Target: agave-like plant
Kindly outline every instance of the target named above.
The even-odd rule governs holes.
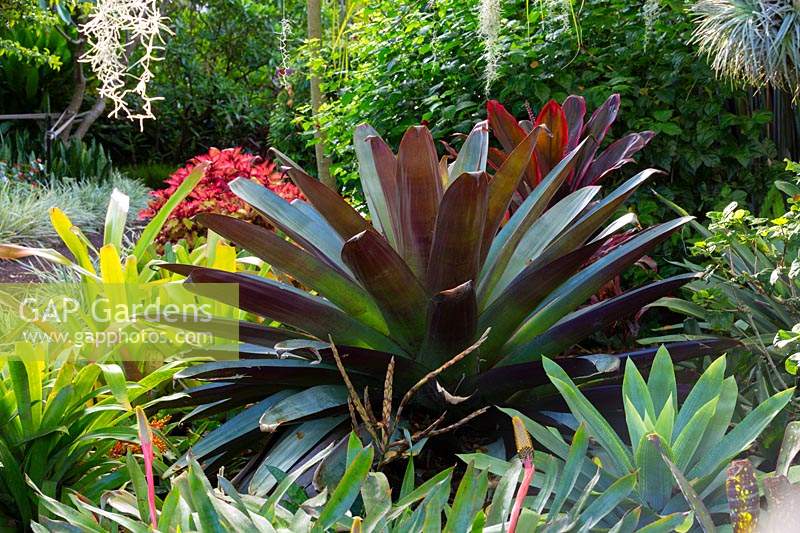
[[[729,506],[724,473],[731,460],[748,451],[755,440],[791,399],[794,389],[788,389],[773,395],[743,416],[737,415],[738,386],[735,376],[725,377],[726,360],[723,355],[709,365],[682,401],[672,360],[665,348],[656,355],[647,381],[631,359],[625,365],[622,394],[628,439],[624,441],[557,363],[546,359],[544,364],[546,372],[569,406],[573,419],[570,423],[578,426],[571,443],[581,442],[583,460],[571,470],[579,488],[592,481],[602,490],[633,474],[637,490],[629,492],[608,516],[606,527],[612,527],[627,512],[635,512],[639,521],[637,529],[662,521],[681,517],[691,510],[699,527],[691,530],[716,531],[714,522],[726,514]],[[519,418],[538,444],[566,461],[573,456],[559,433],[521,415],[518,411],[503,409],[508,415]],[[548,507],[552,485],[541,484],[543,507]],[[590,455],[600,459],[604,469],[598,471]],[[534,485],[545,480],[547,475],[541,475]],[[788,467],[788,462],[779,459],[780,464]],[[473,458],[478,466],[483,462]],[[746,528],[733,531],[752,531]]]
[[[651,131],[630,133],[611,143],[598,155],[599,149],[618,114],[620,106],[620,95],[613,94],[585,120],[587,107],[584,97],[570,94],[561,105],[553,99],[544,105],[536,117],[529,111],[530,118],[518,121],[500,102],[492,100],[487,103],[488,121],[494,134],[502,149],[491,148],[489,153],[490,161],[497,166],[538,126],[545,126],[550,135],[539,135],[525,174],[525,179],[521,181],[518,192],[522,200],[545,178],[556,165],[580,146],[569,174],[562,185],[566,193],[598,183],[615,170],[632,161],[635,154],[646,146],[655,134]]]
[[[574,173],[589,140],[578,142],[542,179],[506,221],[510,204],[537,147],[548,134],[544,126],[531,129],[491,177],[486,171],[489,146],[488,122],[476,124],[453,163],[438,159],[432,134],[424,126],[409,127],[395,155],[372,127],[362,125],[355,132],[355,147],[370,218],[365,218],[332,190],[311,177],[283,154],[275,152],[309,202],[287,203],[268,190],[244,178],[231,183],[231,188],[289,238],[245,222],[216,214],[201,215],[198,221],[289,275],[308,290],[256,276],[185,265],[165,267],[186,277],[192,291],[202,292],[206,283],[238,283],[240,308],[275,322],[269,324],[241,323],[241,360],[212,362],[182,371],[178,378],[206,382],[190,389],[172,405],[204,404],[192,416],[207,414],[257,402],[198,443],[192,453],[209,467],[223,463],[259,438],[259,429],[275,436],[294,423],[293,432],[267,447],[241,478],[253,493],[263,493],[276,482],[265,464],[289,469],[346,419],[348,400],[328,342],[336,343],[350,379],[380,392],[387,367],[394,358],[395,391],[403,392],[487,333],[479,348],[440,374],[414,402],[434,408],[473,408],[489,403],[522,404],[537,410],[528,393],[549,383],[542,367],[542,356],[559,357],[606,324],[630,314],[696,277],[692,273],[661,280],[590,306],[582,307],[602,286],[690,220],[685,216],[645,230],[587,265],[587,260],[615,233],[603,226],[654,170],[644,170],[601,199],[599,186],[583,186],[555,201],[556,194]],[[615,376],[622,357],[653,358],[655,350],[646,349],[626,354],[565,357],[559,361],[574,378]],[[684,342],[670,348],[675,358],[711,353],[727,341],[711,340],[703,344]]]

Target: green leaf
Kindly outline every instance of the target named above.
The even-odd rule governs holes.
[[[407,464],[401,486],[399,497],[402,499],[411,493],[415,487],[415,471],[413,455],[409,454]]]
[[[673,432],[673,437],[681,432],[693,415],[704,405],[713,398],[719,396],[724,376],[726,365],[725,357],[723,356],[713,361],[703,373],[694,386],[684,402],[678,414]]]
[[[502,477],[495,489],[486,519],[486,525],[489,526],[504,523],[508,517],[514,500],[514,496],[522,471],[522,464],[518,458],[514,458],[511,462],[511,466]]]
[[[450,166],[448,172],[450,184],[458,177],[464,173],[469,172],[485,172],[488,154],[489,138],[488,124],[485,120],[476,124],[472,129],[463,144],[458,154],[456,159]]]
[[[664,449],[663,444],[657,435],[648,435],[648,445],[651,447],[659,454],[677,483],[680,489],[693,511],[698,522],[706,533],[715,533],[716,529],[710,514],[708,510],[689,482],[683,474],[670,459]]]
[[[776,474],[780,476],[788,476],[789,469],[795,458],[800,450],[800,421],[792,421],[787,426],[784,435],[775,469]]]
[[[499,365],[507,365],[524,362],[530,357],[527,344],[535,341],[537,336],[545,331],[596,293],[598,289],[684,225],[692,218],[679,218],[641,232],[585,268],[550,293],[534,314],[520,327],[512,338],[506,345],[510,353],[500,361]]]
[[[575,160],[575,154],[579,150],[575,150],[562,159],[559,163],[548,175],[528,196],[502,228],[492,242],[479,277],[478,289],[479,301],[482,308],[489,302],[489,298],[519,243],[534,222],[544,213],[553,197],[572,171]]]
[[[251,432],[258,431],[258,422],[264,412],[277,403],[296,392],[291,389],[286,389],[272,395],[240,412],[220,426],[207,434],[191,447],[190,451],[179,459],[165,472],[164,476],[169,476],[188,465],[191,457],[201,459],[221,453],[233,442]]]
[[[267,262],[274,268],[291,276],[304,285],[313,289],[339,307],[364,323],[384,333],[389,331],[377,307],[369,294],[353,280],[320,258],[289,242],[271,230],[257,226],[249,222],[217,214],[206,213],[198,215],[196,219],[199,223],[211,229]]]
[[[791,388],[776,394],[760,404],[748,414],[726,435],[722,438],[718,445],[710,449],[688,473],[691,478],[704,477],[715,473],[731,459],[749,446],[756,439],[772,420],[787,404],[793,396],[794,388]]]
[[[527,228],[520,238],[515,248],[509,255],[504,268],[497,266],[496,271],[496,280],[487,301],[491,302],[496,297],[517,277],[527,265],[547,248],[584,210],[600,191],[600,187],[590,186],[571,193],[551,207]]]
[[[144,523],[147,523],[147,517],[149,517],[148,496],[148,488],[144,473],[136,460],[130,452],[126,457],[126,462],[128,473],[130,477],[133,488],[139,515]]]
[[[696,457],[703,457],[718,445],[720,441],[727,432],[734,414],[738,400],[738,387],[734,376],[730,376],[722,382],[721,390],[718,396],[717,406],[699,445],[694,455]]]
[[[670,441],[675,420],[675,413],[672,398],[668,397],[662,410],[654,425],[655,431],[657,433],[669,444],[672,442]]]
[[[660,518],[637,530],[637,533],[672,533],[685,521],[687,516],[690,513],[674,513]]]
[[[540,135],[546,135],[544,127],[537,127],[521,142],[513,150],[506,158],[489,183],[488,190],[488,200],[481,255],[482,260],[486,258],[492,243],[497,234],[515,191],[518,187],[526,169],[532,160],[532,155],[537,142]]]
[[[716,411],[719,400],[718,398],[714,398],[709,401],[696,412],[688,422],[681,433],[677,434],[673,441],[672,449],[676,465],[681,471],[685,471],[691,464],[695,452],[702,441],[705,432]]]
[[[633,490],[636,485],[637,478],[636,473],[631,473],[618,479],[588,506],[579,516],[580,532],[587,532],[618,506]]]
[[[293,427],[282,436],[280,440],[273,444],[259,466],[253,474],[248,485],[248,493],[260,496],[271,494],[274,486],[279,484],[280,478],[276,478],[273,471],[277,469],[284,472],[289,472],[292,476],[297,467],[302,470],[308,468],[308,463],[303,461],[304,456],[321,443],[326,436],[335,428],[345,421],[346,415],[313,419]]]
[[[116,400],[128,410],[132,409],[131,405],[128,398],[128,387],[124,372],[120,366],[115,364],[98,364],[102,371],[106,382]]]
[[[104,533],[106,530],[98,526],[97,519],[89,514],[85,514],[46,495],[28,479],[27,482],[33,488],[37,495],[43,508],[55,515],[65,519],[70,523],[81,527],[83,531],[99,533]]]
[[[20,517],[25,523],[29,522],[33,517],[33,506],[31,501],[32,495],[26,485],[26,479],[22,477],[24,473],[21,466],[17,461],[8,445],[5,441],[2,435],[0,435],[0,480],[12,496]]]
[[[336,191],[327,187],[326,185],[310,176],[288,157],[273,147],[269,150],[279,159],[289,166],[289,176],[316,209],[341,236],[345,240],[370,227],[369,223]]]
[[[180,512],[180,501],[181,497],[179,488],[177,485],[173,485],[163,503],[158,522],[158,531],[167,531],[171,530],[171,526],[179,519]]]
[[[406,495],[396,501],[390,514],[386,519],[390,520],[394,519],[398,516],[409,506],[417,501],[426,497],[434,488],[443,483],[449,485],[450,479],[453,471],[452,467],[440,472]]]
[[[205,477],[201,468],[196,461],[191,460],[188,469],[183,475],[186,481],[184,485],[188,490],[183,496],[188,500],[193,511],[194,520],[199,529],[216,533],[223,533],[225,529],[222,524],[220,517],[211,501],[212,493],[210,485]]]
[[[364,504],[366,514],[366,518],[362,526],[363,533],[370,533],[376,529],[381,530],[384,523],[385,525],[385,517],[391,509],[392,505],[391,498],[391,489],[387,478],[383,473],[377,472],[368,475],[361,489],[361,494]]]
[[[636,449],[635,459],[636,465],[639,470],[639,485],[638,490],[642,498],[650,508],[658,511],[662,510],[670,499],[673,487],[672,477],[668,468],[661,456],[660,450],[653,445],[652,440],[664,440],[658,433],[650,433],[640,440]]]
[[[639,416],[643,419],[655,420],[656,417],[654,403],[647,385],[637,368],[632,358],[627,358],[623,381],[623,397],[629,400],[631,404],[636,410]]]
[[[127,217],[129,209],[129,197],[117,189],[115,187],[110,198],[105,220],[103,244],[106,245],[112,244],[119,252],[123,249],[123,239]]]
[[[647,384],[655,413],[661,412],[668,398],[671,400],[673,412],[677,412],[678,408],[677,401],[677,388],[673,363],[670,355],[667,349],[662,345],[658,350],[651,366]]]
[[[575,433],[572,440],[567,458],[563,469],[560,474],[557,486],[556,486],[554,499],[549,509],[549,514],[553,517],[557,516],[573,491],[576,482],[581,472],[588,448],[589,438],[585,422],[581,423]]]
[[[609,454],[609,459],[618,476],[622,476],[633,470],[632,458],[629,450],[616,433],[593,405],[578,389],[566,373],[554,362],[547,358],[543,358],[543,365],[546,372],[549,377],[567,403],[573,415],[580,421],[585,421],[590,432]]]
[[[207,164],[199,164],[192,171],[169,197],[162,207],[144,228],[134,248],[132,254],[139,259],[143,258],[146,251],[154,241],[169,216],[176,207],[185,199],[204,176]]]
[[[341,261],[341,251],[344,241],[341,237],[310,205],[300,201],[289,203],[269,189],[247,178],[237,178],[229,183],[231,191],[252,206],[267,219],[270,223],[283,232],[309,252],[321,254],[330,264],[336,266],[347,274],[347,269]]]
[[[283,424],[290,423],[308,416],[346,405],[348,397],[346,389],[339,385],[322,385],[306,389],[279,401],[274,405],[269,407],[262,415],[259,421],[260,431],[269,433],[274,432]]]
[[[641,507],[637,507],[625,513],[620,521],[607,532],[610,533],[632,533],[635,531],[639,521],[641,513]]]
[[[470,463],[458,487],[447,522],[444,529],[444,533],[458,533],[470,530],[476,514],[481,508],[488,489],[488,475],[487,471],[475,472],[474,464]]]
[[[439,483],[426,497],[418,509],[424,511],[422,531],[429,531],[436,533],[441,532],[442,515],[450,494],[450,485],[449,481]]]
[[[371,126],[363,124],[355,128],[353,143],[358,162],[359,173],[371,220],[375,229],[383,234],[397,251],[399,238],[396,227],[400,222],[397,202],[398,194],[396,187],[397,160],[389,147]]]
[[[348,466],[341,480],[331,495],[330,499],[323,508],[317,520],[314,531],[321,532],[335,524],[348,511],[358,495],[362,484],[366,478],[372,465],[374,450],[371,446],[360,451]]]

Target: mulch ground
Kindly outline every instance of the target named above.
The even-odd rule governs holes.
[[[51,267],[58,268],[36,257],[31,257],[18,260],[0,260],[0,283],[30,283],[41,281],[34,272],[30,270],[30,266],[34,266],[40,271]],[[64,244],[60,239],[56,239],[41,243],[36,247],[45,248],[51,248],[71,259],[74,259],[72,255]],[[102,244],[102,235],[95,233],[87,233],[86,236],[94,246],[99,248]]]

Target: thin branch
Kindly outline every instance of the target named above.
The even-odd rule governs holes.
[[[476,350],[487,338],[491,328],[487,328],[486,330],[477,341],[457,355],[436,369],[430,372],[414,385],[403,397],[398,407],[397,414],[397,418],[399,418],[404,408],[418,391],[444,371],[456,364]]]

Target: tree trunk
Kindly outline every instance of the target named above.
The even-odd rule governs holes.
[[[81,38],[72,52],[74,73],[73,78],[73,87],[71,99],[59,123],[60,124],[74,120],[74,117],[79,113],[85,96],[86,86],[86,80],[84,72],[83,63],[79,62],[79,59],[83,54],[85,47],[85,40]],[[64,142],[68,142],[72,128],[72,124],[68,124],[59,134],[59,138]]]
[[[71,138],[81,141],[89,129],[93,124],[102,114],[106,106],[106,98],[97,97],[99,98],[85,116],[84,114],[79,126],[73,134]]]
[[[325,136],[320,127],[318,116],[323,99],[320,87],[320,78],[315,69],[310,72],[310,85],[312,116],[314,123],[315,151],[318,179],[327,186],[335,190],[337,189],[336,180],[330,176],[330,160],[325,154]],[[313,44],[312,53],[314,57],[319,57],[322,36],[321,25],[321,0],[307,0],[307,18],[308,38]]]

